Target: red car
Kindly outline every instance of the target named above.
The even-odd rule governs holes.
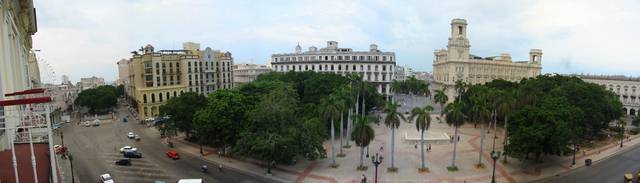
[[[180,159],[179,155],[176,151],[172,150],[168,151],[167,150],[166,155],[170,158],[171,158],[175,160]]]

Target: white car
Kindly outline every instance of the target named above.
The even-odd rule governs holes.
[[[124,153],[126,151],[137,151],[137,148],[130,146],[125,146],[120,149],[120,153]]]
[[[87,120],[84,124],[86,128],[87,127],[91,126],[90,122],[88,121]]]
[[[114,181],[111,176],[110,174],[104,174],[100,175],[99,181],[102,183],[114,183]]]
[[[129,132],[127,135],[127,136],[129,139],[133,139],[135,136],[136,135],[132,132]]]

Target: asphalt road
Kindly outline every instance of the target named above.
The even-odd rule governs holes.
[[[73,164],[75,171],[75,175],[81,183],[97,181],[99,174],[110,173],[116,182],[125,182],[129,183],[142,182],[151,182],[155,180],[163,180],[176,183],[179,178],[202,178],[206,182],[239,182],[243,183],[266,182],[274,182],[262,177],[256,177],[252,175],[226,168],[222,172],[218,172],[215,165],[206,162],[197,157],[177,149],[181,156],[180,160],[172,160],[164,154],[169,148],[160,142],[160,138],[152,133],[142,125],[138,124],[131,119],[126,123],[122,122],[122,118],[128,115],[125,108],[121,107],[117,114],[119,116],[115,122],[110,120],[101,120],[102,124],[97,127],[86,127],[74,123],[63,127],[65,145],[67,145],[73,157]],[[115,166],[115,161],[123,157],[118,150],[125,145],[135,146],[144,156],[140,159],[132,159],[132,166]],[[139,135],[142,140],[138,142],[127,138],[126,134],[131,131]],[[202,173],[200,168],[204,164],[211,168],[207,174]]]
[[[623,175],[626,173],[632,173],[634,176],[634,182],[638,182],[636,175],[640,170],[640,146],[637,145],[633,147],[625,150],[621,153],[597,163],[589,167],[585,167],[572,171],[567,174],[543,180],[538,182],[568,183],[578,182],[583,183],[619,183],[623,182]],[[576,162],[580,164],[585,162]]]

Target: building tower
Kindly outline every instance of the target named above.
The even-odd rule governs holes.
[[[529,59],[530,64],[541,64],[542,54],[542,50],[540,49],[531,49],[529,53],[530,58]]]
[[[301,45],[300,47],[299,42],[295,48],[295,53],[299,54],[299,53],[303,52],[300,50],[302,50]]]
[[[466,34],[467,25],[467,21],[464,19],[453,19],[451,23],[451,36],[447,45],[448,51],[448,58],[452,60],[457,59],[469,59],[469,52],[470,46],[469,41]]]

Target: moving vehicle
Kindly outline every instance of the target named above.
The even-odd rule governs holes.
[[[140,141],[141,140],[139,136],[139,135],[136,134],[134,137],[134,138],[136,141]]]
[[[96,120],[93,121],[93,126],[99,126],[100,125],[100,121],[96,119]]]
[[[127,118],[123,118],[122,122],[123,120],[123,122],[127,122]]]
[[[140,152],[134,151],[125,151],[123,155],[126,158],[142,158],[142,154]]]
[[[104,174],[100,175],[99,181],[102,183],[114,183],[114,181],[111,176],[111,175],[107,173],[108,174]]]
[[[114,163],[117,165],[121,165],[130,166],[131,164],[131,162],[129,158],[124,158],[119,160],[118,160]]]
[[[133,139],[135,136],[136,135],[132,132],[128,132],[127,136],[129,139]]]
[[[85,127],[87,127],[91,126],[90,122],[89,121],[85,121],[87,122],[84,122]]]
[[[624,177],[625,183],[633,183],[633,175],[630,173],[626,173],[625,175],[624,173]]]
[[[133,152],[137,151],[137,148],[130,146],[125,146],[121,148],[120,151],[121,153],[135,151]]]
[[[180,159],[180,158],[179,154],[175,151],[173,150],[169,150],[171,151],[167,151],[166,154],[169,158],[171,158],[175,160]]]
[[[203,183],[202,179],[181,179],[177,182],[180,183]]]

